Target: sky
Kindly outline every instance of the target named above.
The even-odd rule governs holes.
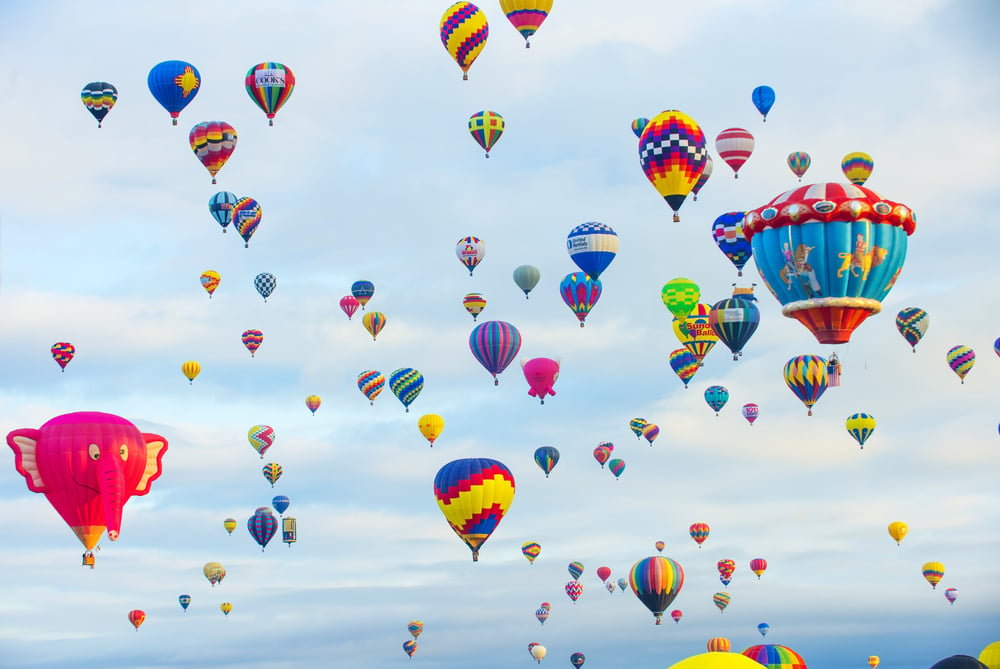
[[[170,442],[150,494],[128,500],[118,541],[102,540],[95,570],[80,567],[80,544],[42,495],[29,492],[9,453],[0,475],[5,536],[0,552],[0,655],[11,668],[309,667],[529,667],[528,642],[546,646],[545,666],[564,666],[572,652],[585,653],[587,667],[664,667],[703,650],[709,637],[726,636],[736,651],[761,642],[788,645],[814,669],[862,668],[874,653],[887,669],[920,669],[953,654],[975,655],[1000,636],[998,438],[1000,362],[989,349],[1000,332],[990,305],[1000,276],[985,227],[995,222],[999,50],[990,32],[1000,15],[993,2],[945,0],[819,3],[773,0],[684,2],[559,0],[528,48],[495,3],[483,2],[491,34],[467,81],[440,43],[438,25],[448,3],[232,2],[7,3],[0,8],[0,47],[8,64],[0,170],[0,426],[5,434],[75,410],[111,412]],[[861,149],[875,158],[869,187],[917,213],[905,267],[882,309],[841,346],[821,345],[768,294],[752,260],[741,277],[712,241],[711,224],[722,213],[756,208],[798,184],[784,158],[798,149],[813,158],[803,183],[842,181],[840,158]],[[675,276],[693,279],[709,304],[755,282],[762,322],[737,363],[719,343],[686,389],[666,363],[677,343],[659,289]],[[678,108],[702,125],[715,161],[714,174],[678,222],[640,170],[631,120]],[[500,459],[517,481],[514,502],[474,563],[437,508],[432,480],[445,463],[470,456]],[[556,395],[539,405],[515,362],[494,382],[468,350],[473,321],[460,302],[472,290],[486,295],[483,319],[510,321],[524,338],[519,358],[560,357]],[[603,294],[582,328],[558,295],[559,280],[577,269],[564,249],[570,229],[591,220],[617,231],[620,251],[602,278]],[[680,622],[659,625],[631,591],[607,593],[595,571],[605,565],[619,579],[659,541],[684,570]],[[788,358],[836,351],[843,364],[842,385],[828,390],[810,416],[781,378]],[[175,127],[145,86],[149,68],[171,58],[192,62],[202,74],[202,87]],[[295,72],[296,88],[271,127],[242,87],[247,68],[266,59],[284,63]],[[214,185],[186,141],[191,125],[224,119],[238,130],[238,146]],[[264,216],[248,247],[212,219],[205,203],[219,189],[256,198]],[[259,549],[244,521],[277,493],[289,496],[299,541]],[[360,371],[420,369],[427,383],[407,413],[387,388],[371,406],[355,385]],[[356,279],[370,279],[387,324],[376,341],[337,305]],[[736,180],[714,151],[714,136],[735,125],[755,134],[756,148]],[[467,132],[468,117],[481,109],[503,114],[507,129],[487,160]],[[100,129],[76,97],[86,82],[113,82],[120,97]],[[896,312],[912,305],[928,311],[931,325],[914,353],[893,326]],[[471,277],[454,256],[455,242],[470,234],[485,240],[486,256]],[[947,368],[944,352],[959,343],[973,347],[978,361],[963,383]],[[738,562],[725,612],[712,605],[722,557]],[[843,420],[859,410],[877,417],[877,429],[861,450]],[[619,481],[594,461],[592,450],[607,440],[627,465]],[[262,460],[245,439],[251,425],[273,425],[277,440]],[[522,263],[538,266],[542,279],[526,300],[510,276]],[[446,427],[431,449],[416,429],[422,413],[441,414]],[[571,560],[584,563],[584,593],[574,605],[564,592]],[[761,83],[774,87],[777,99],[764,124],[750,97]],[[562,457],[548,479],[532,461],[536,447],[558,447]],[[702,397],[713,383],[727,386],[731,398],[717,418]],[[57,341],[73,342],[77,355],[62,373],[48,350]],[[634,416],[662,428],[652,447],[628,430]],[[265,303],[252,285],[259,272],[275,274],[278,287]],[[920,575],[925,561],[944,562],[946,574],[935,590]],[[426,625],[411,659],[401,649],[413,618]],[[208,560],[224,564],[227,578],[213,588],[200,572]],[[253,359],[239,340],[248,327],[265,333]],[[209,268],[223,277],[211,300],[197,278]],[[708,522],[712,533],[700,548],[687,534],[692,522]],[[908,522],[909,535],[897,546],[885,529],[894,519]],[[260,470],[272,460],[285,471],[272,490]],[[202,372],[191,384],[179,370],[185,360],[199,360]],[[519,551],[526,540],[543,546],[533,565]],[[747,401],[761,406],[752,427],[738,412]],[[769,563],[759,581],[747,566],[757,556]],[[126,618],[132,608],[148,615],[136,632]],[[543,600],[553,605],[544,626],[533,615]],[[324,401],[313,416],[303,402],[313,393]],[[230,537],[221,526],[227,516],[240,522]]]

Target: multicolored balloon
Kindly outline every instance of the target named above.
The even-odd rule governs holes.
[[[489,152],[503,134],[505,123],[501,115],[492,111],[485,110],[474,113],[469,119],[468,128],[472,137],[485,152],[485,157],[489,159]]]
[[[564,277],[560,284],[560,293],[564,302],[578,318],[581,329],[585,324],[585,319],[599,299],[602,291],[601,282],[597,279],[593,279],[583,272],[574,272]]]
[[[617,480],[624,471],[626,467],[624,460],[619,458],[615,458],[608,461],[608,468],[611,472],[615,476]]]
[[[51,346],[50,351],[53,358],[63,372],[69,362],[71,362],[75,354],[76,350],[74,345],[68,342],[57,342]]]
[[[643,427],[649,422],[646,419],[637,417],[630,420],[629,427],[632,432],[636,435],[637,439],[641,439]]]
[[[729,397],[729,391],[723,386],[713,385],[706,388],[704,395],[706,402],[715,412],[717,417],[720,411],[728,401]]]
[[[686,389],[689,382],[697,372],[700,366],[696,357],[686,348],[681,348],[672,351],[669,357],[669,363],[674,372],[682,381]]]
[[[567,236],[567,250],[571,259],[579,269],[595,280],[603,273],[615,258],[618,250],[618,235],[610,226],[597,222],[587,222],[573,228]]]
[[[765,622],[760,622],[757,626],[758,631],[762,637],[765,637],[770,628],[769,624]]]
[[[262,218],[262,210],[257,201],[249,197],[242,197],[233,206],[231,213],[231,218],[233,226],[245,242],[245,248],[248,248],[248,244],[250,239],[258,228]]]
[[[651,119],[640,136],[638,147],[641,168],[650,182],[674,212],[673,221],[679,222],[679,209],[705,169],[708,152],[704,132],[692,118],[676,110],[665,110]]]
[[[738,178],[738,171],[752,154],[755,144],[753,135],[745,129],[739,128],[727,128],[718,135],[715,141],[716,150],[721,159],[729,165],[734,171],[734,178]]]
[[[544,446],[535,450],[534,455],[534,461],[545,474],[547,479],[550,473],[559,461],[560,454],[557,448],[549,446]]]
[[[530,292],[537,284],[540,279],[540,272],[537,267],[529,265],[521,265],[514,269],[513,274],[514,283],[524,292],[526,300]]]
[[[730,652],[732,646],[730,640],[724,637],[714,637],[709,639],[706,645],[708,652]]]
[[[638,117],[633,120],[631,124],[631,128],[637,139],[641,138],[642,133],[649,122],[649,119],[644,117]]]
[[[104,119],[117,101],[118,93],[115,86],[106,82],[89,82],[83,88],[81,94],[82,103],[98,122],[99,129]]]
[[[876,424],[875,418],[865,412],[859,412],[853,414],[846,419],[845,425],[848,432],[859,444],[862,449],[864,444],[874,431]]]
[[[743,416],[752,426],[759,414],[759,406],[754,403],[746,403],[741,410]]]
[[[231,603],[227,602],[220,603],[220,609],[226,617],[230,613],[233,607]]]
[[[263,332],[257,329],[248,329],[243,332],[241,336],[241,341],[251,354],[252,359],[255,353],[259,348],[263,340]]]
[[[953,604],[957,598],[958,591],[955,587],[950,587],[945,590],[944,594],[945,598],[949,601],[949,603]]]
[[[549,617],[550,613],[550,609],[543,606],[536,610],[535,615],[536,618],[543,626],[545,621]]]
[[[578,669],[583,666],[585,662],[585,658],[584,654],[579,652],[575,652],[570,656],[570,660],[571,664]]]
[[[725,609],[731,601],[731,597],[728,593],[724,592],[718,592],[713,595],[713,603],[719,608],[720,612],[724,612]]]
[[[466,458],[452,461],[439,470],[434,481],[434,492],[438,505],[452,529],[472,551],[473,561],[478,561],[479,549],[497,527],[513,500],[515,489],[514,477],[508,468],[498,461],[487,458]]]
[[[319,395],[310,395],[305,398],[305,403],[307,407],[310,411],[312,415],[315,415],[316,410],[321,406],[322,401]]]
[[[418,370],[408,367],[397,369],[390,374],[389,383],[392,392],[403,405],[407,413],[409,405],[415,400],[422,390],[424,386],[424,376]]]
[[[759,326],[760,318],[760,311],[754,302],[740,297],[733,297],[718,302],[713,305],[709,313],[709,325],[720,341],[722,341],[732,353],[734,362],[742,355],[742,350]]]
[[[575,603],[583,593],[583,584],[577,580],[571,580],[573,581],[567,582],[564,589],[568,597]]]
[[[418,419],[418,428],[422,435],[428,440],[432,448],[435,440],[439,437],[443,430],[444,426],[444,418],[437,414],[425,414]]]
[[[716,218],[712,227],[713,239],[719,248],[738,270],[738,276],[742,277],[742,270],[753,254],[750,243],[743,234],[742,227],[744,212],[728,212]]]
[[[808,408],[808,415],[812,416],[812,408],[828,387],[828,376],[827,361],[822,357],[815,355],[801,355],[789,360],[784,367],[784,379],[788,387],[803,403]]]
[[[787,163],[790,169],[798,178],[800,182],[802,178],[811,165],[811,158],[807,152],[801,151],[796,151],[789,154],[787,158]]]
[[[179,603],[182,609],[186,611],[191,602],[191,595],[183,594],[178,597]]]
[[[933,561],[925,563],[922,567],[922,573],[925,579],[929,583],[932,585],[932,589],[936,589],[936,585],[940,582],[943,577],[945,569],[943,563]]]
[[[239,199],[235,194],[227,191],[221,191],[216,193],[209,199],[208,206],[210,212],[213,218],[218,222],[222,229],[223,233],[227,233],[227,228],[232,219],[232,211],[233,207]]]
[[[358,280],[353,283],[351,287],[352,296],[357,299],[363,310],[368,302],[374,294],[375,288],[373,282],[366,280]]]
[[[754,88],[752,92],[752,101],[757,110],[762,114],[763,122],[766,122],[766,117],[775,102],[775,92],[770,86],[762,85]]]
[[[765,645],[756,645],[743,650],[741,654],[755,661],[768,669],[807,669],[805,661],[793,650],[784,646],[769,644]]]
[[[209,172],[212,177],[212,184],[217,184],[216,176],[233,153],[237,143],[237,134],[235,129],[225,121],[208,121],[194,125],[189,134],[190,145],[196,156]]]
[[[219,562],[212,561],[207,563],[203,567],[203,574],[213,587],[224,579],[226,571]],[[235,530],[235,519],[233,527]]]
[[[350,321],[353,315],[361,306],[360,301],[352,295],[348,295],[341,298],[339,302],[339,305],[341,309],[348,317]]]
[[[683,321],[687,318],[700,301],[700,287],[694,282],[687,278],[679,277],[670,280],[661,288],[661,299],[664,305],[676,319]]]
[[[255,288],[264,300],[266,302],[268,297],[271,295],[276,287],[276,278],[273,274],[264,272],[266,273],[259,273],[255,278],[253,283]]]
[[[463,306],[473,318],[475,322],[479,314],[485,309],[487,302],[484,296],[478,293],[468,293],[463,298]]]
[[[618,586],[621,591],[625,591],[629,587],[629,583],[628,578],[624,577],[620,577],[617,581]]]
[[[424,627],[424,623],[419,620],[413,620],[408,623],[407,628],[408,631],[414,639],[418,638],[422,632]]]
[[[949,366],[952,370],[960,379],[962,384],[964,384],[964,378],[972,368],[975,362],[975,353],[970,347],[963,345],[960,345],[950,348],[946,355],[946,360]]]
[[[521,335],[515,326],[503,321],[487,321],[474,328],[470,335],[469,342],[471,352],[480,364],[493,376],[496,386],[499,382],[496,376],[503,372],[516,357],[521,347]]]
[[[876,655],[871,655],[867,660],[871,668],[872,669],[876,669],[880,662],[880,657]]]
[[[522,553],[531,565],[540,554],[542,548],[537,542],[525,542],[521,548]]]
[[[466,1],[460,1],[450,6],[443,14],[440,25],[440,35],[442,43],[449,54],[463,71],[463,80],[468,80],[468,71],[485,46],[489,32],[487,17],[476,5]]]
[[[603,470],[605,464],[610,458],[611,451],[605,446],[599,445],[594,449],[593,454],[594,459],[600,464]]]
[[[863,186],[872,173],[874,165],[872,157],[866,153],[862,152],[853,152],[844,156],[841,163],[842,170],[846,178],[853,184],[859,186]]]
[[[660,428],[654,423],[648,423],[643,426],[642,433],[651,447],[660,432]]]
[[[712,173],[714,165],[711,155],[706,152],[704,169],[693,187],[692,187],[691,191],[694,201],[697,201],[699,192],[708,180]]]
[[[762,558],[754,558],[749,563],[751,571],[757,576],[759,581],[761,576],[767,568],[767,561]]]
[[[362,318],[363,327],[370,333],[374,341],[376,341],[377,336],[382,330],[387,322],[387,318],[384,313],[377,311],[365,313]]]
[[[269,507],[260,507],[255,511],[254,515],[248,518],[247,525],[248,530],[251,536],[262,548],[262,553],[266,546],[277,531],[278,523],[278,519],[274,518],[273,513]]]
[[[418,646],[417,642],[411,639],[404,642],[402,646],[404,651],[410,657],[412,657],[413,653],[417,650]]]
[[[692,539],[697,543],[700,548],[710,534],[710,527],[708,524],[701,522],[696,522],[689,527],[689,533]]]
[[[900,310],[896,317],[896,326],[899,332],[911,346],[915,354],[915,347],[922,337],[925,335],[929,325],[929,316],[926,311],[920,308],[911,307]]]
[[[707,304],[698,303],[685,320],[673,319],[672,324],[673,330],[678,339],[695,358],[700,366],[704,366],[704,359],[717,342],[719,338],[710,323],[710,315],[713,308]]]
[[[574,561],[570,562],[567,568],[568,572],[574,580],[578,580],[582,574],[585,568],[582,562]]]
[[[530,48],[529,38],[537,31],[548,15],[552,8],[553,0],[500,0],[500,7],[512,25],[518,30],[525,40],[525,47]]]
[[[374,400],[381,392],[385,384],[385,378],[383,374],[376,370],[367,370],[359,374],[357,381],[359,389],[369,400],[373,407]]]
[[[217,271],[211,270],[207,270],[200,275],[200,282],[202,286],[211,298],[221,281],[221,276]]]
[[[528,396],[539,398],[542,405],[546,395],[556,395],[553,386],[559,375],[560,369],[560,361],[548,358],[536,358],[521,362],[522,371],[529,386]]]
[[[656,541],[654,545],[654,548],[658,551],[656,552],[662,553],[662,552],[665,547],[665,542],[661,541]]]
[[[634,564],[629,573],[629,582],[632,590],[638,598],[654,615],[656,624],[660,626],[662,615],[674,600],[682,588],[684,580],[684,573],[681,565],[672,559],[660,556],[651,556],[638,561]]]
[[[469,275],[472,276],[474,270],[485,257],[485,244],[479,237],[469,236],[459,240],[456,245],[456,255],[459,260],[469,271]]]
[[[269,126],[273,126],[273,120],[277,112],[287,101],[295,88],[295,77],[290,68],[280,63],[274,62],[262,62],[250,68],[245,77],[245,87],[248,94],[254,102],[267,116]]]
[[[263,454],[273,445],[275,438],[275,431],[271,426],[260,424],[249,427],[247,436],[249,444],[260,454],[261,459],[263,459]]]
[[[200,74],[194,66],[187,62],[176,60],[160,62],[150,70],[147,79],[148,88],[155,99],[169,113],[172,120],[172,125],[176,126],[179,114],[195,97],[200,89],[201,79]]]
[[[134,627],[138,631],[139,627],[143,624],[146,618],[146,615],[144,611],[137,609],[131,610],[128,614],[128,620]]]
[[[262,470],[265,479],[271,484],[272,488],[277,480],[281,477],[283,470],[280,464],[274,462],[265,464]]]

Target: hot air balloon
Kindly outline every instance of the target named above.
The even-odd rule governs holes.
[[[643,426],[642,433],[651,447],[660,432],[659,427],[653,423],[648,423]]]
[[[286,102],[294,90],[295,84],[295,76],[287,66],[276,62],[262,62],[251,67],[248,71],[245,78],[245,87],[248,94],[257,106],[266,114],[270,126],[273,126],[273,120],[276,113]]]
[[[484,296],[478,293],[468,293],[463,298],[463,306],[473,318],[475,322],[479,314],[485,309],[487,302]]]
[[[456,245],[456,255],[459,260],[469,271],[471,277],[474,270],[485,257],[485,243],[480,239],[470,235],[459,240]]]
[[[901,541],[906,535],[908,531],[908,527],[906,523],[901,521],[893,521],[888,526],[888,533],[896,542],[898,546]]]
[[[235,194],[227,191],[221,191],[216,193],[209,199],[208,206],[210,212],[214,219],[218,222],[222,229],[223,233],[227,233],[227,228],[232,219],[232,211],[233,207],[239,199]]]
[[[263,340],[263,335],[261,331],[256,329],[248,329],[243,332],[241,336],[241,340],[245,347],[250,352],[252,357],[261,345]]]
[[[574,603],[577,601],[582,594],[584,585],[577,580],[573,580],[566,583],[564,588],[567,595]]]
[[[358,280],[353,283],[351,287],[352,296],[357,299],[363,311],[368,302],[374,294],[375,288],[373,282],[365,280]]]
[[[752,426],[754,422],[758,417],[759,413],[759,406],[754,403],[747,403],[742,408],[742,415]]]
[[[271,504],[277,512],[281,515],[290,507],[290,499],[284,495],[277,495],[272,498]]]
[[[220,563],[212,561],[207,563],[203,566],[203,573],[212,586],[213,587],[224,579],[226,571]]]
[[[602,292],[602,286],[599,280],[593,279],[583,272],[576,272],[565,276],[560,285],[560,293],[565,303],[577,317],[580,323],[580,328],[584,327],[586,317],[597,302]]]
[[[403,643],[403,648],[407,655],[412,658],[413,653],[417,650],[418,645],[415,640],[408,640]]]
[[[413,620],[408,623],[407,627],[408,631],[414,639],[417,639],[423,630],[424,624],[421,620]]]
[[[567,250],[571,259],[579,269],[592,279],[597,280],[615,258],[618,250],[618,235],[610,226],[597,222],[587,222],[573,228],[567,236]]]
[[[339,302],[340,307],[350,320],[355,312],[361,307],[360,302],[352,294],[341,298]]]
[[[633,120],[631,124],[631,128],[637,139],[641,138],[642,133],[649,122],[649,119],[644,117],[638,117]]]
[[[790,359],[784,367],[784,378],[787,385],[808,409],[808,415],[812,416],[812,408],[828,387],[827,361],[820,356],[812,355],[803,355]]]
[[[226,518],[223,523],[224,527],[230,536],[232,534],[233,530],[237,527],[238,523],[235,518]]]
[[[194,125],[189,134],[190,145],[196,156],[209,172],[212,177],[212,184],[217,184],[216,175],[222,168],[234,151],[237,143],[237,132],[231,125],[223,121],[208,121]]]
[[[712,226],[713,237],[716,244],[738,270],[738,276],[742,276],[742,269],[750,259],[752,254],[751,246],[743,234],[742,227],[744,212],[727,212],[716,218]]]
[[[575,652],[570,656],[570,660],[571,664],[578,669],[583,666],[585,662],[585,658],[584,654],[579,652]]]
[[[960,379],[962,384],[964,384],[964,379],[975,363],[975,353],[970,347],[961,345],[950,348],[946,355],[946,359],[949,366],[952,370]]]
[[[441,468],[435,477],[434,492],[438,505],[452,529],[472,551],[473,561],[478,561],[479,549],[497,527],[513,500],[515,489],[514,477],[508,468],[498,461],[487,458],[466,458],[452,461]]]
[[[466,1],[460,1],[450,6],[443,14],[440,25],[440,37],[445,48],[463,71],[463,80],[468,80],[468,70],[484,48],[489,34],[488,22],[486,16],[476,5]]]
[[[487,321],[474,328],[470,335],[469,342],[471,352],[484,368],[493,376],[496,386],[499,382],[496,376],[503,372],[515,358],[521,347],[521,335],[515,326],[503,321]]]
[[[544,446],[535,450],[534,455],[534,461],[545,474],[546,479],[558,462],[560,455],[558,450],[554,447],[548,446]]]
[[[793,650],[784,646],[769,644],[764,645],[756,645],[743,650],[741,654],[755,661],[768,669],[807,669],[805,661]]]
[[[568,572],[574,580],[578,580],[582,574],[585,568],[582,562],[574,561],[570,562],[567,568]]]
[[[200,89],[201,79],[200,74],[194,66],[187,62],[176,60],[160,62],[150,70],[147,79],[147,85],[152,95],[165,110],[169,112],[173,125],[176,126],[179,114],[194,98]]]
[[[938,662],[932,665],[931,669],[990,669],[987,665],[973,657],[968,655],[953,655]]]
[[[226,617],[231,612],[232,608],[232,604],[228,602],[224,602],[220,604],[220,609]]]
[[[675,318],[672,322],[673,330],[677,338],[696,359],[699,366],[703,366],[705,357],[711,350],[719,338],[710,323],[710,314],[713,308],[706,304],[701,303],[696,305],[687,318],[682,321]]]
[[[636,435],[637,439],[641,439],[642,433],[643,428],[647,423],[646,419],[637,417],[630,420],[629,426],[631,431]]]
[[[670,614],[675,623],[679,623],[679,622],[683,616],[683,612],[678,609],[674,609]]]
[[[528,650],[534,660],[535,659],[538,664],[546,656],[547,652],[546,648],[540,644],[536,644]]]
[[[708,324],[721,342],[722,341],[733,354],[734,362],[742,354],[742,350],[757,329],[760,319],[760,312],[756,305],[751,301],[737,297],[732,297],[715,303],[709,312]]]
[[[435,440],[439,437],[443,430],[444,424],[444,419],[440,415],[434,414],[425,414],[418,419],[418,428],[421,433],[429,442],[432,448]]]
[[[978,657],[978,660],[988,668],[986,669],[1000,669],[1000,640],[989,644],[983,648]]]
[[[260,454],[261,459],[263,459],[263,454],[273,445],[275,437],[274,429],[269,425],[258,424],[250,427],[247,436],[249,444]]]
[[[863,186],[873,171],[873,160],[871,156],[863,152],[853,152],[844,156],[841,163],[842,170],[846,178],[853,184],[859,186]]]
[[[799,182],[811,165],[811,158],[807,152],[801,151],[796,151],[791,153],[787,157],[787,163],[790,169],[798,178]]]
[[[258,228],[262,218],[262,210],[257,201],[249,197],[242,197],[233,205],[232,212],[232,222],[234,227],[245,243],[245,248],[248,248],[248,244],[250,239]]]
[[[657,551],[657,552],[662,553],[662,552],[665,547],[665,542],[661,541],[656,541],[658,542],[655,542],[654,546]]]
[[[57,342],[51,347],[50,351],[53,358],[60,367],[63,372],[67,364],[73,359],[76,350],[74,345],[68,342]]]
[[[536,267],[529,265],[521,265],[514,269],[513,274],[513,279],[515,283],[524,293],[527,300],[528,295],[532,289],[536,286],[540,278],[540,271]]]
[[[143,624],[146,618],[146,614],[141,610],[136,609],[132,610],[128,614],[128,620],[134,627],[138,631],[139,627]]]
[[[183,594],[178,597],[179,603],[182,609],[186,611],[191,601],[191,595]]]
[[[200,282],[202,286],[211,298],[221,281],[221,275],[217,272],[213,270],[207,270],[200,275]]]
[[[736,564],[734,560],[730,559],[722,559],[717,562],[717,568],[721,576],[731,576],[735,572]]]
[[[661,299],[663,303],[675,318],[682,321],[688,317],[698,304],[700,299],[700,289],[698,285],[689,279],[680,277],[669,280],[661,289]]]
[[[540,554],[541,550],[540,544],[533,542],[525,542],[521,548],[522,553],[529,562],[532,565],[534,561]]]
[[[316,410],[319,408],[322,402],[321,398],[317,395],[310,395],[305,398],[305,403],[307,407],[310,411],[312,415],[315,415]]]
[[[275,482],[279,479],[283,472],[282,467],[277,463],[266,463],[262,469],[265,479],[270,483],[273,488]]]
[[[87,109],[98,122],[98,127],[100,128],[103,120],[112,108],[117,100],[118,94],[116,87],[110,83],[104,82],[89,82],[83,88],[81,94],[81,98],[84,105]]]
[[[20,428],[8,433],[6,439],[15,456],[15,469],[25,478],[29,491],[43,494],[82,543],[90,556],[105,530],[109,539],[114,542],[119,538],[124,505],[132,497],[148,494],[152,482],[162,474],[162,459],[168,443],[161,435],[140,432],[134,424],[119,416],[98,412],[75,412],[54,417],[38,428]]]
[[[880,662],[880,656],[873,655],[868,657],[868,662],[872,669],[876,669]]]
[[[754,558],[749,563],[751,571],[760,579],[760,577],[767,567],[767,563],[765,559],[761,558]]]
[[[672,559],[660,556],[651,556],[638,561],[634,564],[629,573],[629,582],[632,590],[643,604],[653,613],[657,625],[660,625],[663,612],[668,608],[682,588],[684,580],[684,573],[681,565]]]
[[[593,455],[596,461],[600,464],[603,470],[605,464],[610,457],[611,452],[606,446],[600,445],[593,450]]]
[[[765,123],[767,114],[772,107],[775,101],[775,94],[772,87],[765,85],[761,85],[754,88],[752,92],[752,101],[757,110],[762,114],[763,120]]]
[[[248,530],[251,536],[262,548],[262,552],[277,530],[278,520],[274,518],[273,514],[269,508],[265,507],[261,507],[256,510],[253,516],[249,517],[247,523]]]
[[[946,589],[944,593],[945,598],[949,601],[952,605],[957,598],[958,592],[956,588],[952,587]]]
[[[731,601],[731,597],[728,593],[724,592],[718,592],[713,595],[713,602],[719,609],[722,613]]]
[[[706,152],[704,169],[691,190],[694,201],[697,201],[699,192],[708,180],[712,173],[714,165],[711,155]]]
[[[371,405],[374,405],[374,400],[381,392],[385,384],[385,377],[381,372],[374,370],[366,370],[359,375],[357,380],[359,389],[369,400]]]
[[[538,30],[552,8],[553,0],[500,0],[500,5],[507,18],[525,39],[525,47],[530,48],[529,38]]]
[[[392,372],[389,378],[389,384],[392,392],[403,405],[407,413],[409,405],[415,400],[422,390],[424,386],[424,376],[418,370],[407,367],[397,369]]]
[[[617,584],[620,590],[625,591],[628,586],[629,588],[629,583],[628,578],[622,577],[617,580]]]
[[[550,613],[550,609],[544,606],[536,609],[535,616],[536,618],[543,626],[545,621],[549,617]]]
[[[647,178],[674,212],[673,221],[679,222],[679,209],[705,169],[708,152],[705,136],[702,130],[692,118],[676,110],[666,110],[657,115],[648,123],[639,139],[638,149],[641,167]]]
[[[603,582],[607,581],[611,574],[611,569],[606,566],[601,566],[596,570],[596,574],[601,580]]]
[[[820,183],[787,191],[762,207],[746,212],[742,231],[752,245],[755,262],[769,289],[783,306],[783,315],[797,319],[823,344],[846,343],[857,326],[869,316],[879,312],[904,263],[908,237],[915,229],[915,217],[908,207],[888,200],[868,189],[848,184]]]
[[[505,122],[501,115],[492,111],[485,110],[474,113],[469,119],[468,128],[470,133],[473,138],[485,152],[485,157],[489,159],[489,151],[501,137],[505,127]]]
[[[560,361],[548,358],[536,358],[521,362],[522,371],[529,385],[529,396],[539,398],[542,405],[546,395],[555,395],[553,385],[558,378],[560,369]]]
[[[708,537],[710,532],[710,528],[708,524],[700,522],[698,522],[691,525],[689,529],[689,533],[691,537],[698,545],[700,547]]]
[[[717,417],[720,411],[728,401],[729,397],[728,389],[722,386],[717,385],[713,385],[706,388],[704,395],[706,402],[715,412]]]
[[[617,480],[624,471],[626,467],[625,461],[619,458],[615,458],[608,461],[608,469],[613,473]]]
[[[200,364],[196,361],[190,360],[183,363],[181,367],[183,375],[188,379],[190,384],[193,384],[193,380],[200,374],[201,368]]]
[[[729,165],[734,171],[734,178],[738,178],[738,171],[751,155],[755,144],[752,134],[741,128],[727,128],[718,135],[715,141],[716,150],[721,159]]]
[[[264,300],[266,302],[268,297],[271,295],[276,287],[276,277],[270,273],[259,273],[255,278],[253,283],[255,288]]]
[[[363,327],[370,333],[374,341],[376,341],[377,336],[385,326],[387,319],[384,313],[377,311],[365,313],[362,318]]]
[[[670,366],[687,388],[689,382],[700,368],[696,357],[686,348],[681,348],[672,351],[669,357],[669,362]]]
[[[724,637],[713,637],[707,641],[707,650],[710,652],[730,652],[732,646],[730,640]]]
[[[853,414],[846,419],[845,426],[848,432],[859,444],[862,449],[865,442],[872,434],[876,426],[876,422],[873,416],[866,413],[861,412]]]
[[[911,307],[900,310],[896,318],[896,326],[899,332],[911,346],[915,354],[915,347],[926,332],[929,325],[929,317],[926,311],[920,308]]]
[[[936,586],[943,577],[945,569],[941,562],[926,562],[922,567],[922,572],[925,579],[932,585],[932,589],[936,589]]]

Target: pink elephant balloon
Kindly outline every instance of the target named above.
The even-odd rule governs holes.
[[[539,397],[542,405],[546,395],[556,395],[552,386],[558,377],[560,369],[560,361],[547,358],[535,358],[521,363],[523,373],[530,387],[528,394],[533,397]]]
[[[26,480],[30,491],[43,493],[89,552],[95,547],[106,528],[109,540],[117,540],[120,532],[123,506],[131,496],[148,494],[151,482],[162,474],[162,458],[167,448],[167,441],[162,436],[140,432],[134,424],[116,415],[97,412],[75,412],[52,418],[39,428],[21,428],[7,434],[7,443],[15,452],[15,468]]]

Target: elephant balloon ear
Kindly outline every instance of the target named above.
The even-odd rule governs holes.
[[[15,467],[20,474],[25,477],[29,490],[41,493],[47,492],[48,488],[42,479],[37,464],[36,449],[40,433],[39,429],[25,428],[12,431],[7,436],[7,443],[15,453]]]
[[[146,466],[139,481],[136,485],[133,495],[143,495],[149,492],[151,482],[160,476],[162,472],[162,458],[164,453],[167,449],[167,442],[165,438],[159,435],[148,433],[142,433],[142,437],[146,444]]]

